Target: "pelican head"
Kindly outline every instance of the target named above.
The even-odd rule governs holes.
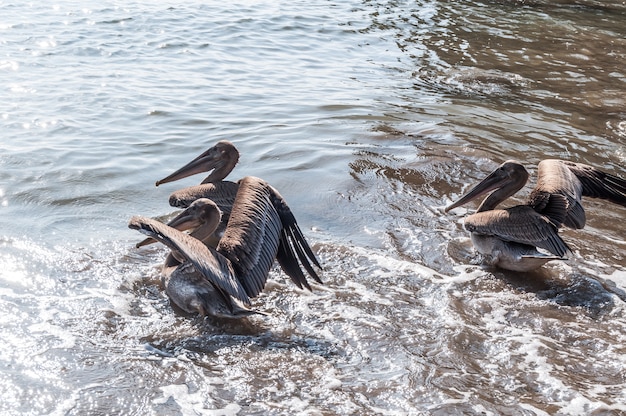
[[[195,201],[186,209],[170,221],[167,225],[180,231],[194,229],[191,235],[200,240],[203,240],[215,231],[221,220],[221,212],[215,202],[206,198],[200,198]]]
[[[168,176],[156,182],[156,186],[181,179],[189,176],[204,172],[212,171],[209,175],[202,183],[218,182],[222,180],[230,173],[237,163],[239,159],[239,153],[235,146],[229,141],[221,141],[216,144],[187,164]]]
[[[191,235],[200,240],[205,240],[213,233],[219,224],[221,219],[221,212],[216,204],[212,200],[205,198],[200,198],[195,201],[187,208],[167,223],[167,225],[180,231],[193,230]],[[149,237],[136,244],[137,248],[157,242],[154,238]]]
[[[478,212],[494,209],[498,204],[517,192],[526,184],[529,176],[528,172],[522,164],[514,160],[508,160],[502,164],[482,181],[454,203],[445,208],[445,212],[449,211],[465,204],[491,191],[496,190],[484,200],[478,209]]]

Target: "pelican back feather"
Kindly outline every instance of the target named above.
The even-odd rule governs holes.
[[[210,199],[216,203],[224,215],[229,215],[238,190],[238,184],[230,181],[224,181],[213,183],[206,183],[181,189],[172,193],[169,198],[169,202],[170,206],[180,208],[186,208],[199,198],[206,198]]]

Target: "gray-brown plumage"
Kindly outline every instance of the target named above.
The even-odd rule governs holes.
[[[300,266],[300,262],[314,280],[322,283],[314,268],[320,266],[308,244],[302,235],[289,208],[279,194],[263,180],[252,177],[245,177],[239,181],[239,189],[232,207],[231,217],[222,238],[215,249],[204,244],[201,240],[212,234],[219,221],[219,210],[214,203],[212,208],[207,204],[206,220],[202,224],[189,222],[185,225],[194,228],[193,234],[186,234],[174,228],[151,219],[142,217],[132,217],[129,228],[136,229],[165,244],[172,250],[172,256],[168,258],[168,267],[176,267],[184,277],[172,274],[169,280],[168,295],[178,306],[187,311],[194,310],[204,314],[216,314],[209,306],[214,301],[229,308],[231,317],[253,313],[238,304],[235,300],[249,306],[251,298],[256,296],[262,291],[275,258],[279,256],[283,235],[292,235],[293,239],[285,243],[289,247],[283,255],[281,266],[298,287],[311,288]],[[209,293],[207,302],[198,300],[204,293]],[[197,201],[178,217],[185,216],[185,212],[195,209]],[[181,220],[173,225],[182,229]],[[191,268],[195,271],[190,278]],[[221,313],[222,317],[230,313]]]
[[[583,196],[605,199],[626,207],[626,180],[599,170],[588,165],[552,159],[540,161],[538,168],[538,181],[526,204],[504,209],[496,209],[496,206],[520,190],[527,182],[529,175],[523,165],[516,161],[506,161],[486,178],[457,201],[446,208],[447,212],[493,190],[483,201],[475,214],[469,215],[465,220],[465,227],[471,234],[473,244],[490,264],[509,270],[526,271],[540,267],[550,260],[561,259],[569,252],[569,248],[558,234],[558,229],[563,226],[579,229],[585,226],[585,213],[581,203]],[[537,247],[545,250],[551,254],[537,251]]]

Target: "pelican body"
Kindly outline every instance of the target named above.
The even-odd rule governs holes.
[[[322,283],[313,266],[322,268],[301,232],[291,211],[280,194],[263,180],[253,177],[244,177],[239,181],[228,224],[216,248],[204,244],[205,240],[213,234],[220,223],[220,210],[214,202],[198,199],[168,225],[149,218],[135,216],[129,221],[129,226],[168,246],[173,251],[166,261],[164,270],[166,291],[172,302],[185,311],[209,315],[235,317],[245,316],[255,312],[248,309],[251,299],[262,291],[273,263],[276,258],[283,270],[299,288],[311,289],[301,265],[312,279]],[[190,235],[180,230],[194,228]],[[186,218],[195,218],[191,222]]]
[[[496,210],[498,205],[520,190],[528,181],[529,173],[521,163],[511,160],[505,162],[457,201],[445,208],[447,212],[490,192],[480,205],[477,212],[465,218],[464,226],[471,234],[472,243],[488,264],[512,271],[531,271],[552,260],[565,260],[570,249],[557,232],[562,225],[579,230],[585,226],[586,218],[582,202],[582,196],[604,199],[622,206],[626,206],[626,180],[599,170],[588,165],[553,159],[539,162],[537,185],[532,191],[526,204]]]

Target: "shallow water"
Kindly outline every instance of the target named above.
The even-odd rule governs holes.
[[[2,414],[246,415],[251,414],[625,414],[626,209],[588,200],[588,226],[583,230],[562,232],[574,256],[527,275],[482,268],[462,227],[463,209],[445,215],[442,208],[505,159],[525,161],[533,174],[537,162],[546,157],[576,160],[626,177],[626,73],[626,7],[620,3],[593,1],[557,2],[462,2],[430,1],[273,2],[260,0],[235,3],[56,3],[52,6],[0,2],[0,80],[2,85],[0,163],[0,382]],[[132,214],[164,218],[176,211],[166,204],[169,192],[201,181],[199,177],[155,188],[153,183],[221,139],[233,140],[243,155],[231,178],[253,175],[266,179],[285,196],[324,266],[324,284],[309,292],[296,290],[277,268],[255,307],[269,314],[235,323],[177,316],[159,287],[159,265],[166,253],[163,247],[133,248],[142,237],[125,226]]]

